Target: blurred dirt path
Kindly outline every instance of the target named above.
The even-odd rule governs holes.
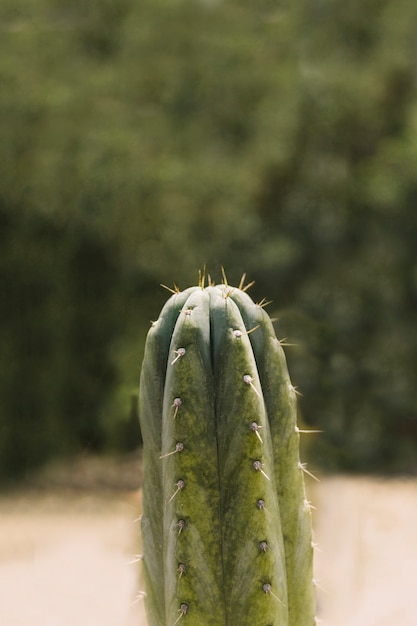
[[[134,601],[139,587],[138,566],[131,562],[140,549],[138,541],[139,524],[134,522],[138,515],[138,505],[133,497],[106,498],[24,494],[0,499],[0,626],[139,626],[144,623],[140,604]]]
[[[130,563],[140,551],[138,523],[133,521],[140,515],[138,493],[126,492],[119,495],[98,496],[66,494],[56,491],[46,493],[34,491],[0,497],[0,626],[145,626],[142,603],[134,601],[141,586],[138,576],[139,565]],[[318,509],[314,512],[316,541],[321,549],[316,554],[316,577],[318,584],[319,614],[322,626],[417,626],[415,586],[417,582],[417,481],[381,480],[364,478],[326,477],[317,486],[309,485],[309,498]]]
[[[325,591],[318,590],[320,614],[323,626],[417,626],[417,480],[338,477],[324,478],[312,494],[312,500],[317,509],[315,516],[316,538],[321,551],[316,553],[316,574],[319,584]]]

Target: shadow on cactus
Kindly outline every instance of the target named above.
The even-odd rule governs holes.
[[[296,421],[296,392],[289,379],[284,352],[262,303],[256,305],[247,294],[242,280],[238,288],[224,284],[205,286],[204,277],[200,277],[199,285],[182,291],[175,290],[148,333],[140,383],[139,410],[143,442],[144,472],[142,530],[146,607],[149,626],[303,626],[312,626],[316,623],[311,520],[311,507],[305,496],[303,466],[299,459],[299,431]]]

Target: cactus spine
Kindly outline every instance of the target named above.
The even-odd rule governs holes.
[[[312,626],[315,622],[315,599],[312,566],[311,510],[305,496],[303,473],[299,458],[299,433],[296,423],[296,395],[289,378],[284,354],[269,317],[261,306],[254,303],[242,288],[232,288],[225,284],[205,287],[202,280],[200,285],[172,295],[149,331],[141,374],[139,414],[143,440],[144,473],[142,531],[146,603],[149,626],[173,626],[178,623],[194,626]]]

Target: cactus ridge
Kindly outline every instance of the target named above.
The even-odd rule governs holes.
[[[226,284],[205,287],[201,285],[173,293],[149,331],[141,375],[139,412],[143,441],[144,474],[142,527],[144,576],[147,593],[146,604],[149,626],[173,626],[178,623],[191,626],[314,626],[315,605],[312,565],[311,511],[305,496],[303,468],[299,459],[299,431],[296,424],[296,395],[289,379],[284,353],[262,304],[256,305],[243,289],[230,287]]]

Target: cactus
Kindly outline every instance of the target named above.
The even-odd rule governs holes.
[[[199,284],[182,292],[175,290],[148,333],[140,382],[139,411],[143,442],[144,473],[142,531],[146,607],[149,626],[285,626],[313,626],[315,622],[315,594],[312,569],[313,549],[311,530],[311,508],[305,497],[303,466],[299,459],[299,430],[296,423],[296,391],[291,384],[282,347],[275,335],[272,323],[262,304],[254,304],[242,282],[237,289],[224,284],[204,286],[204,277]]]

